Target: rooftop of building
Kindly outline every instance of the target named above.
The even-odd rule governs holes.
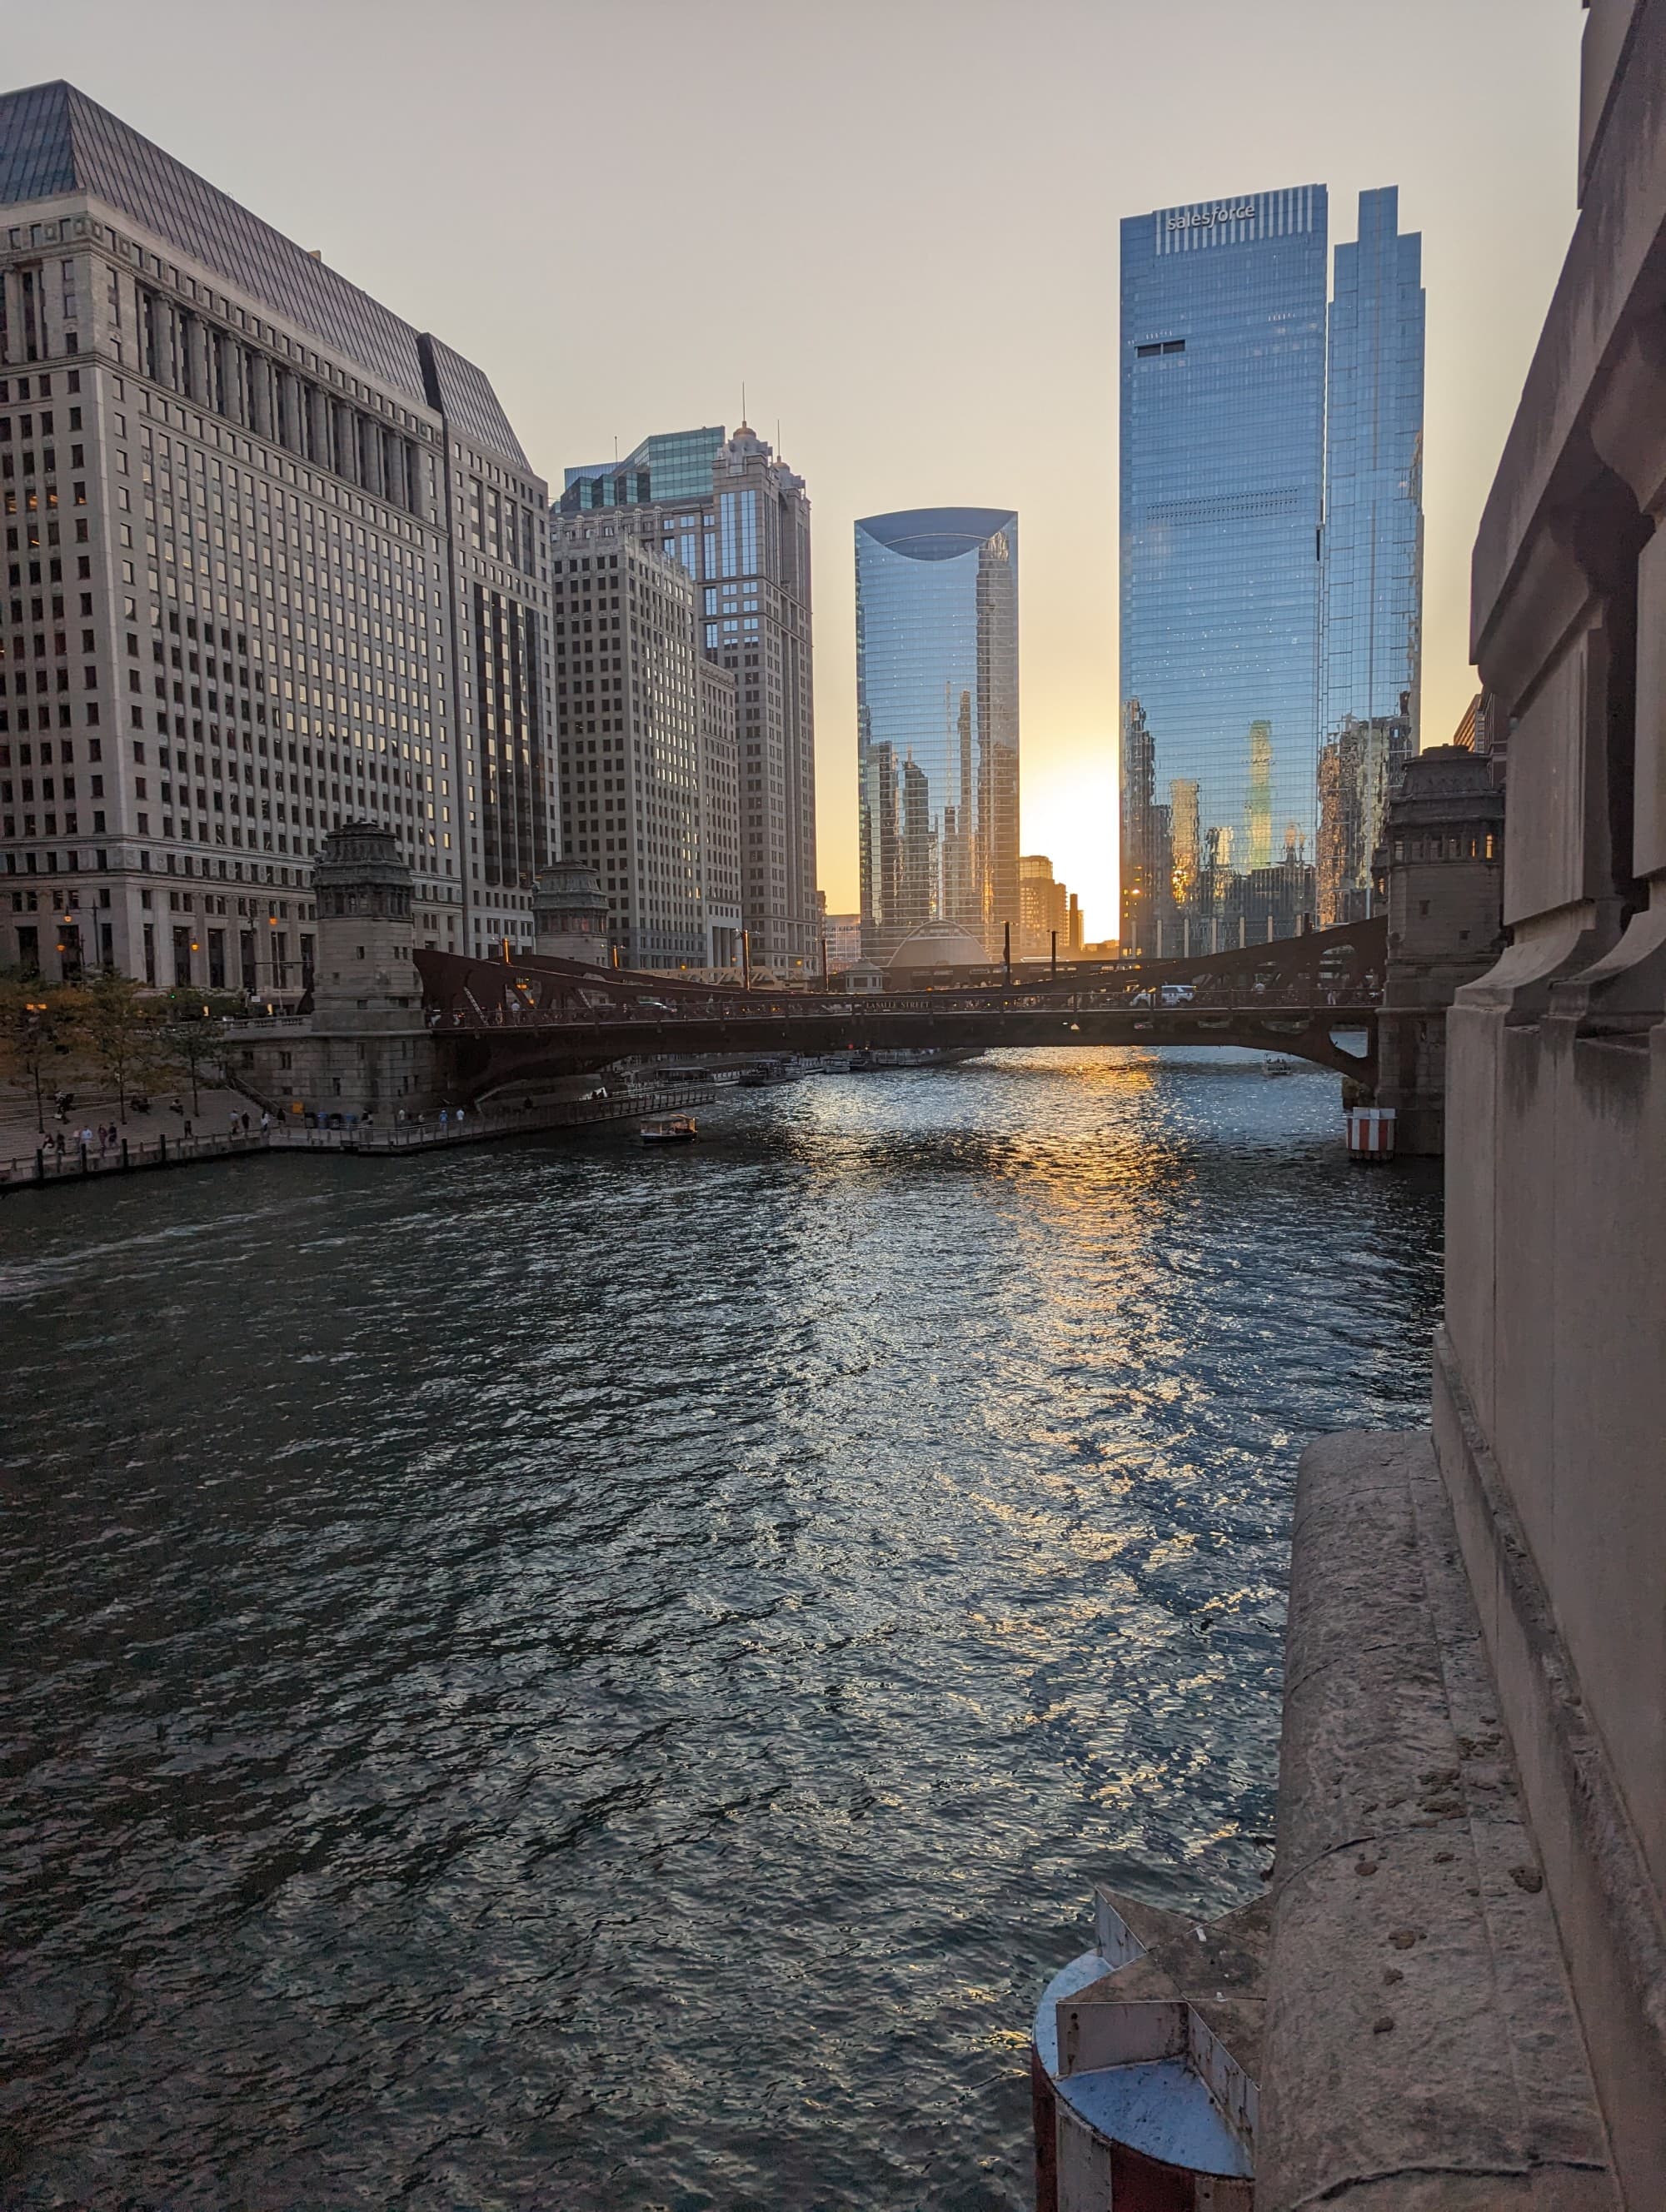
[[[424,334],[64,80],[0,94],[0,210],[83,192],[281,314],[380,381],[453,422],[461,432],[534,474],[485,374],[441,341]]]
[[[720,424],[649,436],[621,459],[566,468],[560,505],[563,513],[588,512],[608,507],[699,502],[714,495],[721,462],[734,471],[757,459],[775,464],[787,486],[797,486],[800,481],[781,464],[772,447],[744,420],[731,433]]]
[[[941,919],[921,925],[902,940],[884,963],[890,968],[904,970],[929,967],[979,967],[988,963],[987,949],[964,923]]]
[[[856,532],[893,551],[918,561],[938,561],[959,557],[1002,532],[1015,528],[1018,519],[1015,510],[988,507],[934,507],[876,515],[857,520]]]
[[[591,485],[603,488],[602,505],[641,504],[660,500],[703,499],[712,494],[714,463],[728,434],[723,426],[705,426],[693,430],[654,434],[643,441],[621,460],[567,468],[563,477],[564,491]]]

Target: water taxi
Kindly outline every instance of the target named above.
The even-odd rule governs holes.
[[[645,1145],[690,1143],[696,1139],[698,1133],[697,1125],[692,1115],[681,1114],[659,1116],[643,1122],[640,1127],[640,1140]]]

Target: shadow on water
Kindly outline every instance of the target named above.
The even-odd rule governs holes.
[[[1256,1891],[1271,1821],[1289,1485],[1303,1442],[1332,1426],[1420,1420],[1438,1273],[1437,1178],[1347,1166],[1333,1078],[1268,1079],[1247,1056],[1000,1055],[955,1070],[832,1078],[721,1098],[689,1152],[654,1156],[617,1131],[475,1148],[424,1163],[274,1160],[14,1202],[0,1218],[9,1469],[0,1587],[11,1638],[0,1846],[11,1948],[0,2192],[8,2206],[352,2207],[1006,2208],[1028,2204],[1026,2025],[1039,1984],[1077,1941],[1095,1877],[1207,1910]]]

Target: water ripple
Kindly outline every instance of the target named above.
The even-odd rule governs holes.
[[[1209,1910],[1255,1892],[1271,1820],[1289,1481],[1302,1443],[1329,1427],[1420,1419],[1439,1258],[1434,1178],[1352,1170],[1340,1155],[1334,1079],[1267,1081],[1241,1057],[1004,1054],[952,1073],[829,1079],[724,1099],[691,1152],[657,1158],[618,1133],[467,1150],[423,1165],[280,1158],[11,1205],[0,1220],[0,1304],[8,1347],[0,1887],[9,1936],[0,2196],[16,2207],[361,2208],[991,2212],[1030,2203],[1024,2033],[1037,1985],[1075,1943],[1093,1878]]]

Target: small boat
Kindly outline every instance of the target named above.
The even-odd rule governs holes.
[[[736,1077],[739,1087],[763,1087],[799,1080],[800,1071],[791,1059],[772,1059],[743,1067]]]
[[[641,1140],[644,1145],[687,1143],[696,1140],[698,1133],[697,1124],[692,1115],[684,1114],[660,1116],[643,1122],[639,1129]]]
[[[1302,1072],[1300,1064],[1293,1060],[1270,1054],[1263,1061],[1263,1073],[1269,1078],[1289,1076]]]
[[[911,1048],[864,1048],[854,1049],[848,1062],[849,1072],[861,1073],[945,1067],[981,1056],[984,1048],[931,1046]]]

